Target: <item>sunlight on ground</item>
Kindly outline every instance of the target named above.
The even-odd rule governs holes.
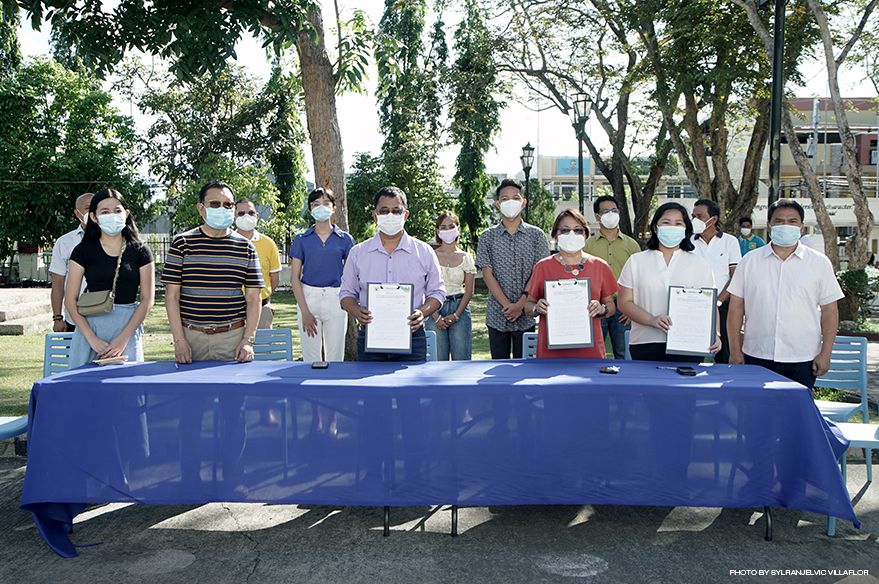
[[[165,520],[151,527],[151,529],[169,529],[205,531],[242,532],[269,529],[294,520],[308,512],[308,509],[301,509],[295,505],[268,505],[252,503],[210,503]]]

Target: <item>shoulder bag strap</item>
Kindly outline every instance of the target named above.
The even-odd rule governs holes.
[[[126,249],[126,242],[123,236],[122,244],[119,255],[117,259],[117,264],[115,273],[111,292],[111,296],[115,298],[115,294],[116,286],[120,269],[122,257]]]

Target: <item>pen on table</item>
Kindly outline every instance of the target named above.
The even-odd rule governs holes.
[[[674,366],[657,366],[656,368],[658,369],[675,370],[678,368]]]

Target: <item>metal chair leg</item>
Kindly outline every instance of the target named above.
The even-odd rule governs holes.
[[[767,541],[773,541],[772,530],[772,521],[771,508],[765,505],[764,509],[764,513],[766,520],[766,531],[764,539]]]
[[[389,528],[390,526],[390,507],[385,505],[383,514],[384,518],[384,523],[383,536],[388,538],[390,530]]]

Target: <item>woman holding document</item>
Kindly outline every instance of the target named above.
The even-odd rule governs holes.
[[[601,335],[595,335],[595,331],[600,331],[600,317],[615,312],[613,295],[620,289],[609,266],[604,260],[581,251],[589,234],[585,218],[578,210],[566,209],[557,216],[551,231],[551,237],[557,241],[560,249],[559,253],[538,261],[533,270],[524,311],[531,316],[541,315],[538,335],[537,358],[560,357],[605,358],[605,346]]]
[[[670,287],[683,287],[689,289],[714,289],[714,275],[708,263],[691,252],[694,248],[692,241],[693,228],[687,211],[681,204],[670,202],[658,207],[650,223],[650,237],[647,243],[647,250],[631,256],[623,268],[619,279],[620,291],[618,295],[619,308],[632,322],[629,349],[633,359],[638,360],[685,362],[701,362],[704,357],[691,355],[667,354],[666,345],[668,331],[674,324],[669,316],[669,301]],[[700,351],[715,353],[721,348],[719,332],[710,347],[700,347]]]

